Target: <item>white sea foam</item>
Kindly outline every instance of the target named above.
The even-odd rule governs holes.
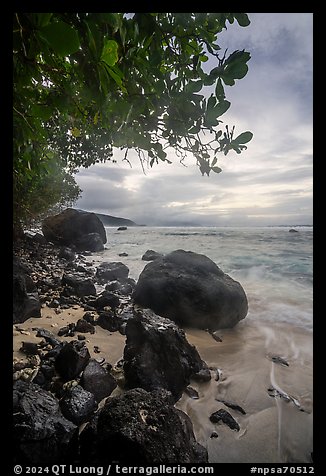
[[[95,257],[97,261],[122,261],[130,268],[130,276],[136,280],[147,263],[141,259],[146,250],[153,249],[161,253],[167,253],[177,249],[182,249],[204,254],[210,258],[226,273],[241,283],[248,297],[249,305],[248,319],[261,321],[289,323],[312,330],[312,246],[313,232],[311,227],[298,227],[299,233],[290,233],[287,227],[246,228],[206,227],[191,228],[183,227],[131,227],[123,232],[118,232],[115,228],[107,227],[107,250]],[[118,257],[121,252],[129,253],[127,257]]]

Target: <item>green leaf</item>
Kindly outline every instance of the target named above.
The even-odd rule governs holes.
[[[114,66],[115,64],[118,60],[118,54],[117,49],[118,51],[118,45],[116,41],[112,40],[108,40],[106,39],[104,43],[102,52],[101,56],[101,60],[109,66]]]
[[[127,91],[125,87],[123,85],[121,76],[118,74],[111,68],[104,63],[106,68],[107,73],[113,78],[116,83],[120,88],[123,92],[127,93]]]
[[[233,14],[237,21],[240,26],[245,27],[249,25],[250,23],[250,21],[248,15],[245,13],[235,13]]]
[[[54,13],[36,13],[36,22],[37,26],[41,27],[45,27],[49,22],[53,14]]]
[[[217,157],[214,157],[213,162],[212,160],[211,167],[213,167],[217,162]]]
[[[221,79],[219,78],[216,85],[215,92],[216,97],[220,100],[224,100],[225,98],[225,94]]]
[[[44,121],[48,121],[49,120],[53,113],[53,109],[47,106],[40,105],[36,104],[35,103],[32,107],[32,109],[33,115],[34,115]]]
[[[218,173],[222,172],[222,169],[221,168],[216,166],[217,167],[211,167],[211,170],[216,173]]]
[[[225,100],[220,102],[213,108],[213,109],[215,117],[216,118],[224,114],[229,108],[231,104],[229,101]]]
[[[80,45],[78,34],[76,30],[65,22],[59,21],[60,22],[51,23],[40,29],[40,35],[58,55],[64,57],[76,52],[79,49]]]
[[[209,103],[208,105],[205,117],[205,124],[207,127],[216,126],[218,123],[217,118],[226,112],[229,108],[231,104],[229,101],[225,100],[224,101],[220,101],[217,105],[213,107],[209,107]]]
[[[239,63],[237,64],[232,64],[226,68],[225,73],[222,77],[223,77],[223,79],[226,77],[233,80],[236,79],[241,79],[247,74],[248,70],[248,66],[244,63]]]
[[[194,126],[190,129],[189,129],[188,133],[189,131],[189,134],[197,134],[200,130],[201,129],[200,124],[198,124]]]
[[[197,80],[199,81],[191,81],[187,84],[185,89],[186,91],[187,92],[192,93],[199,92],[202,88],[203,84],[202,80]]]
[[[238,144],[243,144],[249,142],[253,137],[253,133],[249,131],[247,131],[242,133],[231,142],[235,142]]]

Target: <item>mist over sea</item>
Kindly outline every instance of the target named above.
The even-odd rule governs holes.
[[[249,312],[246,320],[269,324],[274,323],[286,323],[312,331],[313,273],[313,227],[297,227],[298,233],[290,233],[288,227],[131,227],[124,231],[117,231],[117,227],[106,227],[107,237],[106,251],[91,256],[96,262],[109,261],[122,261],[130,268],[130,277],[137,279],[142,270],[147,263],[141,259],[146,250],[151,249],[164,254],[179,249],[200,253],[209,257],[226,273],[241,283],[247,295],[249,303]],[[119,257],[119,253],[127,253],[128,256]]]

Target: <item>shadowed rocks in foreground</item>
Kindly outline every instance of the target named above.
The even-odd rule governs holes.
[[[133,296],[135,303],[145,308],[150,308],[157,314],[169,318],[181,326],[213,330],[224,328],[231,328],[247,315],[248,309],[247,297],[240,283],[234,280],[226,274],[211,260],[206,256],[189,251],[177,250],[146,265],[140,276],[134,291]]]
[[[126,331],[127,338],[124,353],[124,370],[127,388],[141,387],[149,391],[159,388],[164,388],[171,392],[175,402],[181,397],[183,391],[189,384],[192,376],[201,372],[205,365],[198,353],[197,349],[188,342],[183,331],[174,323],[168,319],[156,315],[150,310],[137,311],[127,322]]]
[[[174,407],[170,392],[161,389],[150,392],[137,388],[128,391],[121,396],[108,399],[98,414],[80,435],[80,450],[81,462],[84,457],[87,464],[107,464],[113,461],[121,463],[140,464],[181,463],[208,463],[207,450],[196,442],[194,435],[191,421],[187,415]]]
[[[49,392],[32,383],[18,381],[14,384],[13,391],[13,432],[16,462],[20,464],[26,463],[35,464],[50,464],[66,462],[73,453],[72,449],[76,449],[76,445],[78,433],[78,427],[64,417],[60,409],[58,400]]]

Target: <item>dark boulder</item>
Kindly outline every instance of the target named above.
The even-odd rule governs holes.
[[[36,328],[36,327],[31,330],[37,331],[36,336],[39,337],[44,338],[47,343],[54,347],[59,346],[62,344],[60,340],[58,340],[52,332],[42,328]]]
[[[103,308],[108,306],[113,309],[118,307],[120,303],[120,301],[118,297],[114,294],[108,291],[103,291],[99,296],[97,299],[89,301],[88,304],[92,306],[97,309],[103,309]]]
[[[15,450],[15,458],[18,464],[31,464],[38,465],[55,464],[69,461],[73,458],[78,432],[78,428],[64,417],[60,409],[58,400],[53,395],[36,384],[24,382],[20,380],[13,385],[13,443]]]
[[[104,245],[100,234],[98,233],[89,233],[85,235],[84,235],[76,240],[75,243],[77,249],[82,251],[84,250],[88,250],[93,252],[102,251],[104,250]]]
[[[86,366],[90,358],[90,354],[87,348],[84,344],[84,342],[72,341],[65,344],[62,348],[55,360],[55,367],[57,371],[64,380],[67,381],[71,380],[77,377]]]
[[[71,287],[74,291],[77,296],[81,297],[91,295],[96,295],[96,288],[91,278],[85,278],[82,274],[78,275],[64,274],[62,278],[62,284]]]
[[[90,323],[83,319],[79,319],[77,322],[74,330],[77,332],[85,333],[89,333],[94,334],[95,332],[95,327]]]
[[[117,231],[123,231],[127,230],[127,227],[125,226],[121,226],[117,228]]]
[[[84,211],[69,208],[56,215],[50,216],[43,220],[42,225],[42,230],[45,237],[48,241],[65,246],[75,245],[77,241],[86,235],[95,233],[100,236],[102,243],[106,243],[106,234],[104,226],[96,214]],[[83,242],[82,240],[79,244],[79,249],[81,249]]]
[[[119,330],[120,325],[122,324],[122,320],[117,317],[113,312],[109,312],[105,311],[107,312],[101,312],[96,322],[96,324],[100,326],[102,328],[107,330],[111,332],[115,332]]]
[[[112,307],[110,308],[114,309],[118,307],[120,303],[120,299],[115,294],[111,293],[108,291],[103,291],[96,299],[89,301],[88,302],[89,305],[95,307],[95,309],[102,309],[107,306]]]
[[[169,390],[177,402],[185,388],[189,385],[191,376],[203,369],[203,363],[195,347],[189,344],[183,331],[174,323],[168,319],[155,315],[151,310],[137,311],[133,317],[128,319],[126,327],[126,345],[124,351],[124,370],[127,388],[141,387],[149,391],[159,388],[163,388]]]
[[[113,461],[117,463],[150,465],[162,463],[208,463],[207,450],[196,442],[189,416],[173,407],[170,393],[163,390],[154,391],[150,393],[142,389],[132,389],[121,396],[108,399],[98,416],[93,421],[81,434],[80,442],[81,452],[81,457],[87,459],[92,455],[92,464],[107,464]]]
[[[81,380],[81,384],[84,389],[90,392],[94,395],[96,401],[99,403],[103,398],[108,397],[117,386],[117,383],[113,376],[106,371],[95,359],[90,359],[86,367],[83,372]]]
[[[290,231],[288,232],[294,233],[298,233],[298,230],[292,228],[288,230]]]
[[[226,274],[211,260],[206,256],[188,251],[177,250],[146,265],[140,276],[133,294],[134,302],[140,306],[150,308],[159,315],[167,317],[182,326],[213,330],[232,327],[247,315],[248,307],[247,297],[241,285]]]
[[[142,257],[142,260],[147,261],[153,261],[159,258],[163,258],[163,256],[162,254],[152,250],[147,250]]]
[[[40,233],[34,233],[32,232],[28,231],[24,233],[24,237],[26,241],[33,243],[43,244],[41,245],[43,245],[47,243],[47,241],[44,236]]]
[[[75,251],[68,247],[62,247],[59,252],[58,254],[58,258],[63,259],[64,259],[67,261],[74,261],[76,257],[76,255]]]
[[[105,286],[106,291],[113,291],[123,296],[131,295],[135,286],[136,285],[133,285],[131,278],[129,281],[129,279],[127,280],[116,280],[112,281]]]
[[[14,258],[13,265],[13,324],[22,323],[31,317],[41,317],[41,306],[37,289],[32,279],[27,272],[28,268],[23,265],[18,259]]]
[[[100,282],[106,282],[115,280],[126,279],[129,273],[129,269],[126,265],[121,262],[113,262],[109,263],[107,262],[103,262],[97,267],[96,276]]]
[[[64,396],[60,401],[60,406],[62,413],[64,417],[71,421],[76,425],[80,425],[90,420],[94,413],[97,408],[97,404],[94,397],[93,393],[86,390],[79,385],[77,385],[72,388],[66,391]]]

